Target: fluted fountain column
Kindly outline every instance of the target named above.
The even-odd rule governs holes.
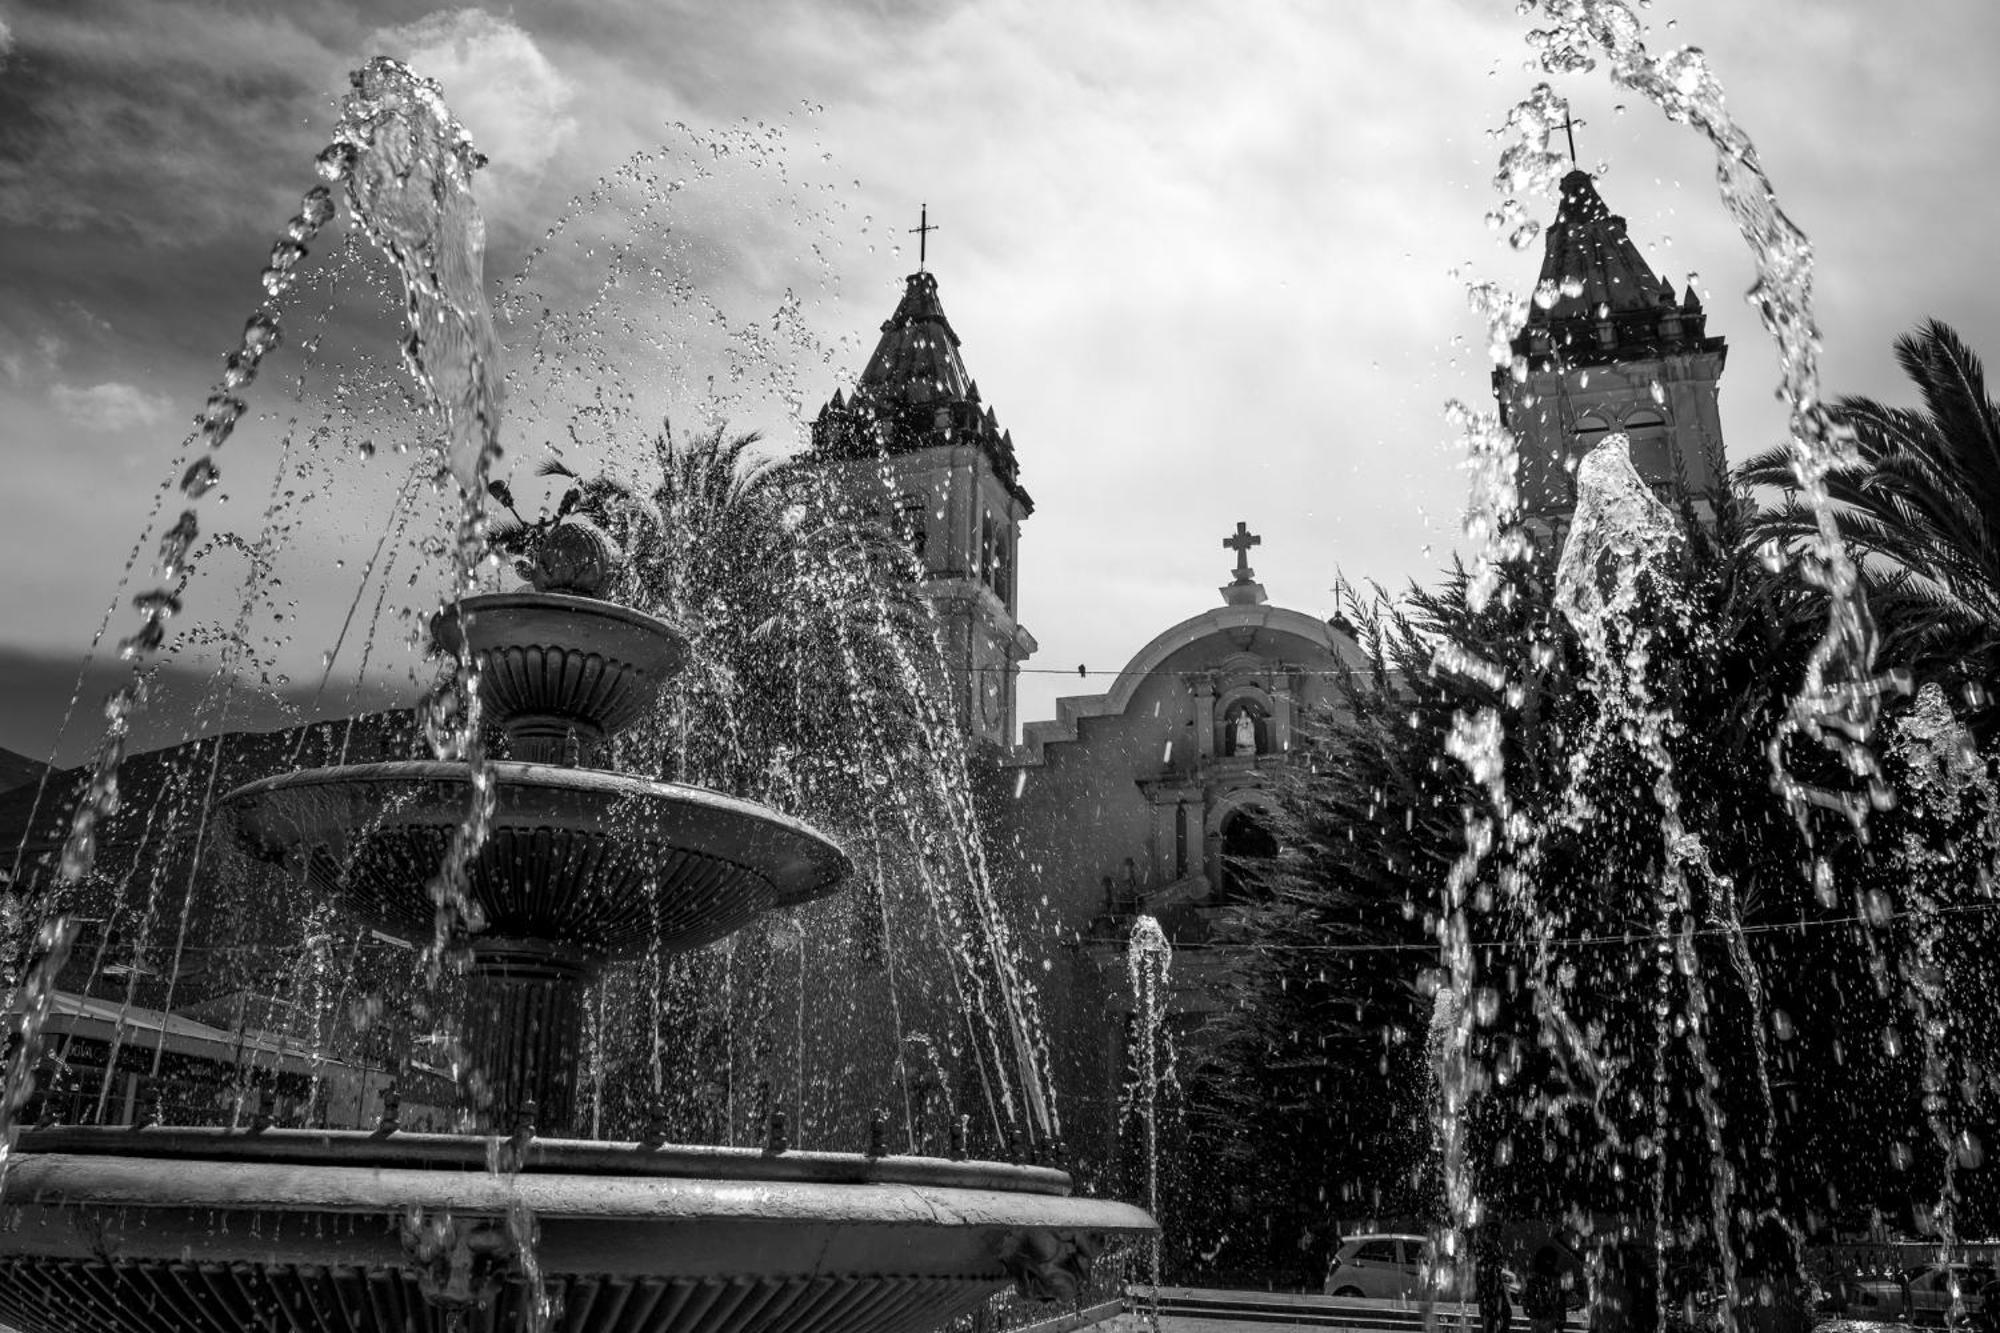
[[[582,1031],[585,999],[600,960],[544,940],[484,939],[475,940],[465,984],[464,1041],[474,1067],[485,1075],[486,1112],[494,1131],[505,1133],[518,1125],[532,1102],[534,1128],[543,1135],[571,1136],[584,1128],[575,1123],[577,1078],[583,1057]]]

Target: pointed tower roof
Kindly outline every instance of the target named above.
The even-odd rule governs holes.
[[[893,315],[881,325],[882,336],[857,385],[856,394],[869,396],[879,403],[917,404],[946,399],[976,401],[976,392],[958,351],[960,341],[938,301],[936,277],[925,270],[908,276],[905,292]]]
[[[1031,508],[1032,503],[1018,482],[1018,469],[1010,434],[1001,429],[992,408],[984,404],[959,352],[960,340],[942,309],[935,274],[922,270],[907,277],[905,291],[893,314],[881,325],[881,338],[853,390],[844,402],[839,392],[823,407],[813,427],[814,450],[832,458],[903,454],[934,447],[971,445],[979,447],[1010,492]]]
[[[1564,176],[1557,215],[1545,233],[1544,254],[1537,285],[1538,297],[1531,305],[1527,325],[1514,344],[1515,351],[1543,364],[1554,361],[1570,365],[1600,364],[1713,342],[1705,337],[1705,318],[1698,304],[1691,310],[1675,299],[1671,283],[1654,273],[1628,235],[1625,219],[1611,212],[1596,189],[1592,175],[1579,169]]]
[[[1662,284],[1628,236],[1625,219],[1610,212],[1587,172],[1577,169],[1564,176],[1558,213],[1546,233],[1544,256],[1538,284],[1554,284],[1560,294],[1553,308],[1533,307],[1529,322],[1551,323],[1581,316],[1595,318],[1605,306],[1613,315],[1664,308],[1672,299],[1662,297]],[[1574,291],[1580,282],[1582,290],[1574,296],[1563,290]]]

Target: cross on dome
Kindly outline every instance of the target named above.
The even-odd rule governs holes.
[[[1255,573],[1248,563],[1249,549],[1262,544],[1262,537],[1249,531],[1246,523],[1240,520],[1236,522],[1234,534],[1222,539],[1223,548],[1234,550],[1237,558],[1232,581],[1221,589],[1225,603],[1232,605],[1258,605],[1268,600],[1263,586],[1255,581]]]
[[[1235,535],[1223,539],[1222,546],[1236,551],[1237,557],[1233,580],[1238,583],[1249,583],[1255,575],[1248,563],[1248,553],[1251,548],[1262,544],[1262,537],[1248,531],[1246,522],[1237,521]]]

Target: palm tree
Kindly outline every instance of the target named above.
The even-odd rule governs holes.
[[[1888,653],[1920,668],[1961,664],[1978,678],[2000,653],[2000,405],[1988,398],[1981,363],[1952,328],[1934,319],[1896,341],[1895,357],[1920,393],[1921,408],[1891,407],[1870,398],[1844,397],[1830,409],[1835,427],[1851,434],[1855,462],[1830,473],[1826,479],[1841,534],[1860,558]],[[1813,530],[1814,516],[1789,493],[1784,502],[1755,520],[1752,538],[1790,546]],[[1738,473],[1743,482],[1789,490],[1793,484],[1787,453],[1780,448],[1752,458]]]

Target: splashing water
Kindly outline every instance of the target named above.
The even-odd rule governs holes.
[[[1816,533],[1805,550],[1804,576],[1828,598],[1828,623],[1808,662],[1804,680],[1768,750],[1775,785],[1799,814],[1808,805],[1840,810],[1859,826],[1888,796],[1871,744],[1884,694],[1906,692],[1908,679],[1898,673],[1875,673],[1877,634],[1857,571],[1839,535],[1824,481],[1829,472],[1855,464],[1851,437],[1836,427],[1823,405],[1819,380],[1820,335],[1813,313],[1813,247],[1783,210],[1751,140],[1727,112],[1723,88],[1699,49],[1688,45],[1656,57],[1647,51],[1639,21],[1624,0],[1523,0],[1523,13],[1543,12],[1551,25],[1529,33],[1544,70],[1554,73],[1587,71],[1595,66],[1592,50],[1607,57],[1612,82],[1648,96],[1672,122],[1692,125],[1715,149],[1719,193],[1751,253],[1758,277],[1747,295],[1778,350],[1782,376],[1780,392],[1789,409],[1791,463],[1801,496],[1816,516]],[[1793,735],[1807,736],[1836,754],[1867,790],[1835,792],[1812,787],[1789,772],[1783,750]]]
[[[1608,435],[1581,460],[1577,470],[1577,502],[1574,524],[1560,555],[1553,606],[1579,635],[1594,660],[1611,664],[1610,637],[1616,627],[1631,631],[1645,591],[1641,575],[1661,568],[1668,554],[1685,540],[1678,521],[1640,476],[1631,461],[1628,436],[1621,432]]]
[[[1631,735],[1653,773],[1652,796],[1660,808],[1661,865],[1654,899],[1655,1029],[1652,1103],[1654,1142],[1664,1145],[1669,1138],[1668,1063],[1672,1035],[1682,1034],[1700,1075],[1695,1098],[1717,1166],[1710,1178],[1711,1224],[1718,1240],[1726,1310],[1735,1311],[1738,1292],[1736,1248],[1729,1242],[1735,1171],[1722,1152],[1723,1115],[1718,1098],[1719,1078],[1703,1028],[1711,1008],[1693,944],[1693,904],[1686,875],[1691,866],[1708,867],[1699,838],[1685,828],[1667,740],[1680,729],[1670,706],[1655,707],[1649,672],[1654,620],[1664,615],[1686,624],[1692,610],[1676,592],[1669,560],[1685,538],[1673,515],[1645,483],[1631,462],[1627,435],[1609,434],[1578,465],[1576,522],[1561,551],[1553,604],[1583,642],[1592,667],[1584,687],[1597,697],[1600,711],[1597,732],[1585,754],[1610,734]],[[1659,1152],[1655,1180],[1655,1227],[1665,1215],[1668,1154]],[[1678,1021],[1670,1025],[1677,977],[1685,993]]]
[[[1869,745],[1884,694],[1908,688],[1898,673],[1875,674],[1876,632],[1855,571],[1836,530],[1823,478],[1851,460],[1851,449],[1822,406],[1818,378],[1819,335],[1812,314],[1812,249],[1805,236],[1782,211],[1749,139],[1725,110],[1722,88],[1699,50],[1687,47],[1656,58],[1645,50],[1640,23],[1624,0],[1522,0],[1518,12],[1547,20],[1527,36],[1546,74],[1586,73],[1605,55],[1614,83],[1642,92],[1674,122],[1692,124],[1715,148],[1720,194],[1752,254],[1759,277],[1748,296],[1778,348],[1790,418],[1793,469],[1818,531],[1805,553],[1806,578],[1828,596],[1828,622],[1792,703],[1767,747],[1774,785],[1803,824],[1808,806],[1837,809],[1859,825],[1889,794]],[[1579,476],[1580,493],[1596,486],[1620,512],[1604,511],[1608,532],[1575,535],[1564,551],[1558,600],[1601,664],[1608,629],[1636,593],[1620,574],[1663,552],[1676,525],[1642,485],[1629,489],[1609,456]],[[1447,412],[1463,441],[1473,481],[1464,530],[1474,544],[1468,603],[1482,611],[1502,584],[1502,567],[1528,554],[1514,487],[1519,444],[1495,414],[1452,402]],[[1440,937],[1452,993],[1470,995],[1479,980],[1465,940],[1463,897],[1496,845],[1515,853],[1535,835],[1510,814],[1495,719],[1460,716],[1448,749],[1487,791],[1488,810],[1468,816],[1465,847],[1448,880]],[[1568,163],[1550,144],[1569,108],[1546,82],[1509,111],[1494,183],[1503,201],[1486,219],[1518,251],[1534,243],[1528,200],[1555,197]],[[1720,900],[1733,904],[1733,889],[1707,865],[1698,839],[1683,835],[1661,731],[1672,719],[1642,708],[1635,732],[1656,772],[1666,867],[1660,892],[1660,987],[1679,969],[1689,977],[1689,1028],[1697,1039],[1704,1001],[1687,942],[1669,943],[1690,865],[1713,876]],[[1487,328],[1489,355],[1498,372],[1522,381],[1530,368],[1513,343],[1525,325],[1529,302],[1491,282],[1472,282],[1467,299]],[[1863,791],[1824,791],[1791,774],[1784,749],[1793,736],[1809,737],[1838,755]],[[1477,1019],[1472,1006],[1459,1005],[1449,1031],[1439,1031],[1439,1072],[1464,1075]],[[1448,1159],[1445,1190],[1454,1225],[1476,1221],[1478,1201]],[[1740,937],[1729,948],[1754,1003],[1761,992]],[[1546,1039],[1563,1044],[1566,1034],[1545,1004],[1539,986],[1536,1002]],[[1707,1081],[1696,1100],[1714,1125],[1713,1069],[1695,1050]],[[1606,669],[1598,674],[1601,689],[1644,684]],[[1727,1235],[1723,1181],[1716,1181],[1718,1235]],[[1452,1115],[1453,1086],[1445,1086],[1443,1116]],[[1533,298],[1548,305],[1561,293],[1538,291]],[[1643,676],[1643,645],[1629,662]]]
[[[1159,1214],[1159,1096],[1163,1087],[1176,1081],[1174,1052],[1165,1027],[1173,949],[1157,918],[1143,913],[1135,917],[1127,941],[1126,958],[1135,1027],[1130,1080],[1122,1110],[1125,1119],[1138,1118],[1145,1139],[1147,1210]],[[1149,1281],[1153,1290],[1151,1320],[1156,1327],[1158,1290],[1163,1279],[1161,1239],[1156,1235],[1148,1240]]]
[[[399,61],[379,56],[355,73],[331,144],[317,158],[322,177],[343,185],[354,217],[397,268],[406,296],[405,365],[442,421],[441,472],[457,483],[460,503],[455,535],[453,598],[475,591],[477,575],[487,557],[485,506],[488,473],[500,456],[501,386],[492,317],[483,288],[484,225],[471,188],[472,173],[485,163],[463,128],[451,116],[436,81],[420,78]],[[438,909],[432,955],[440,954],[456,936],[482,926],[467,893],[467,866],[485,840],[496,794],[484,763],[479,724],[479,672],[464,634],[451,688],[435,692],[426,704],[426,734],[437,757],[469,763],[473,796],[468,814],[457,828],[430,891]]]

